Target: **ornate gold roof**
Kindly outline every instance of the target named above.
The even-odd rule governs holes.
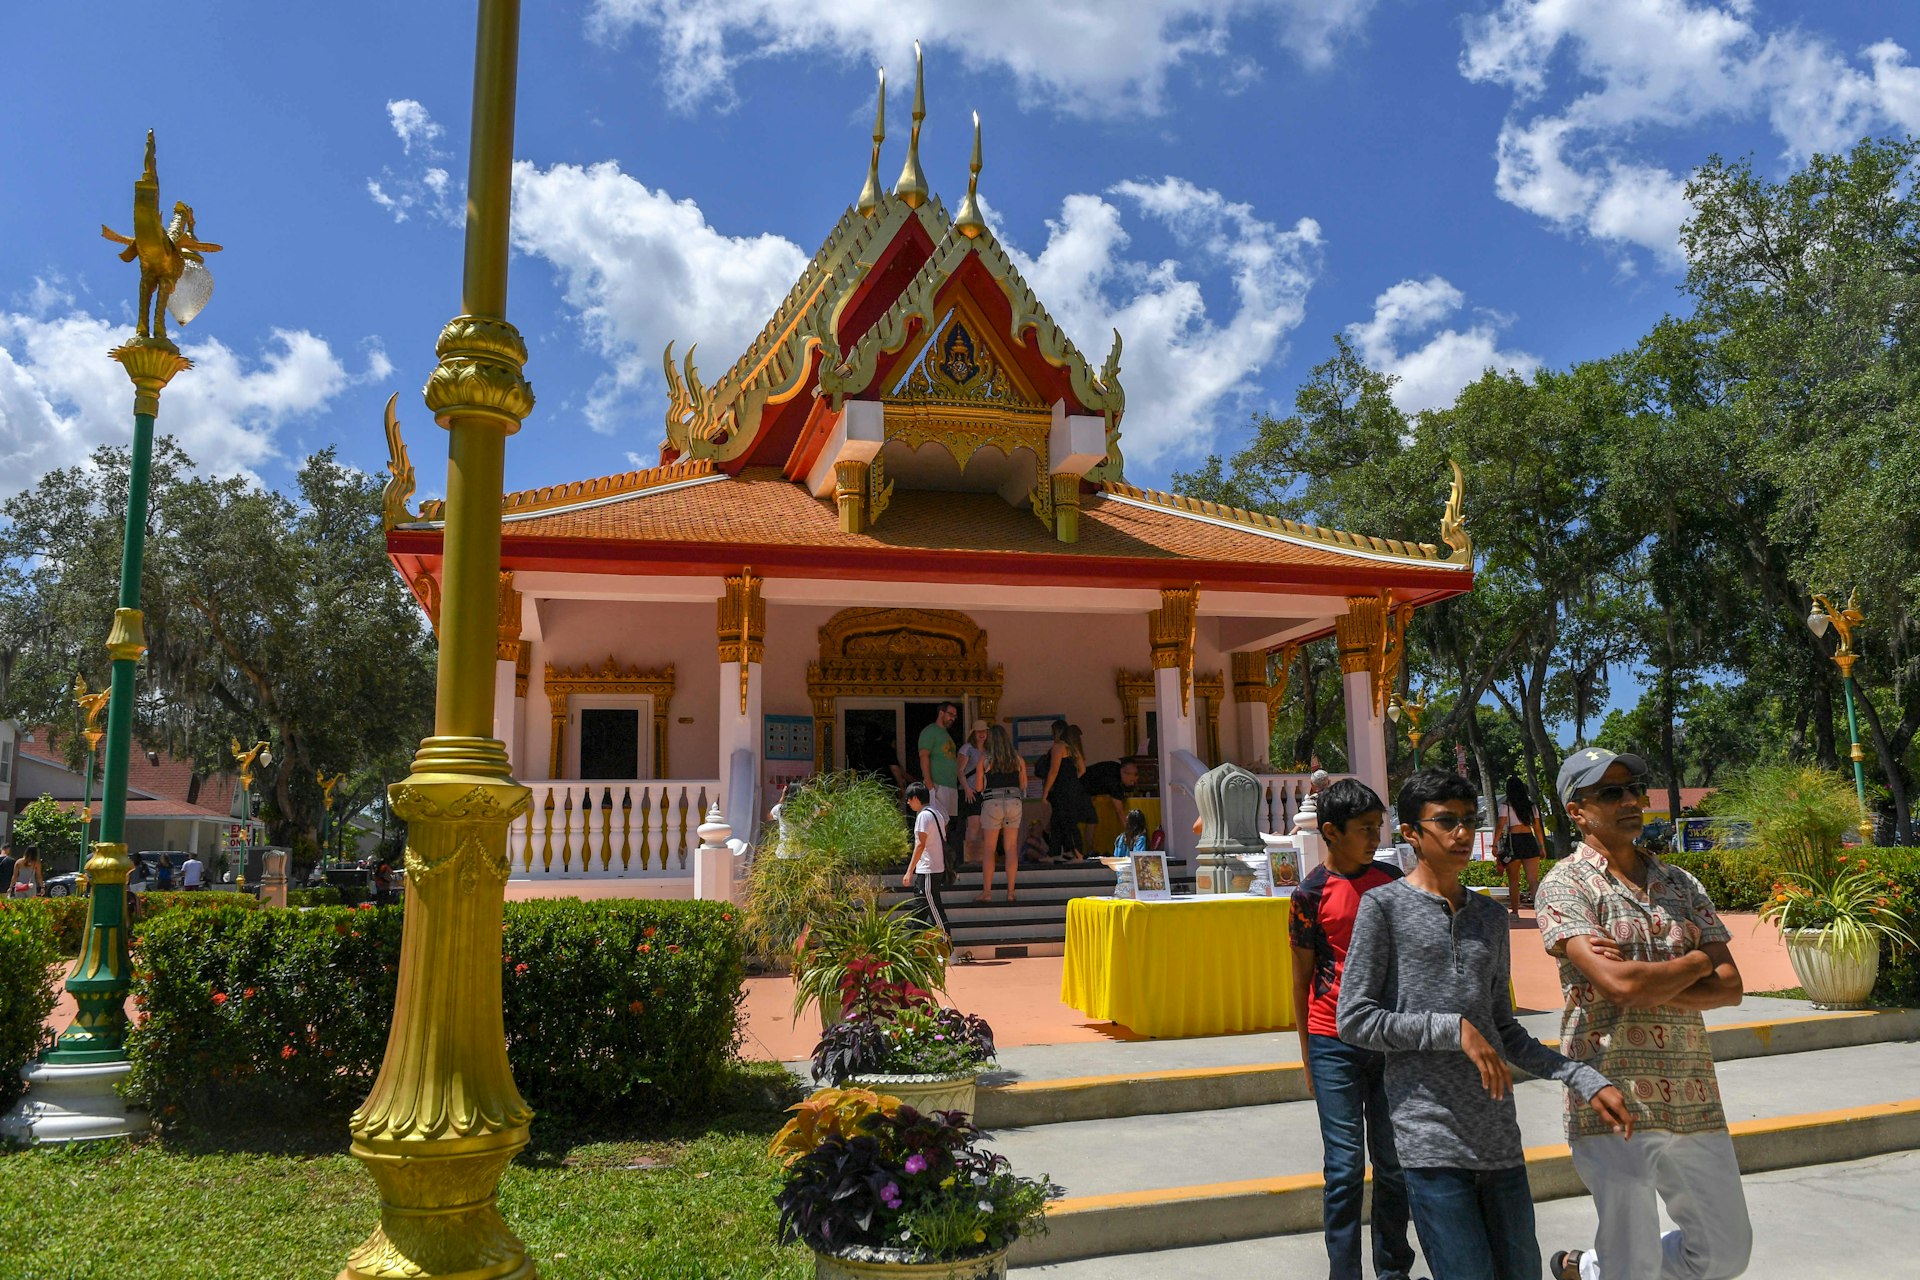
[[[918,219],[929,238],[938,242],[950,226],[944,207],[937,198],[915,209],[891,193],[881,192],[869,214],[848,208],[765,326],[741,356],[711,385],[701,383],[690,348],[680,369],[675,367],[671,343],[662,358],[669,395],[666,444],[684,455],[728,461],[742,453],[755,437],[765,405],[785,402],[804,389],[812,355],[828,335],[840,301],[851,294],[873,264],[873,257],[892,241],[910,219]]]
[[[1463,482],[1457,464],[1442,532],[1448,551],[1431,544],[1373,537],[1294,521],[1230,506],[1162,491],[1141,489],[1121,482],[1105,481],[1100,488],[1107,495],[1205,519],[1341,550],[1400,559],[1422,564],[1470,570],[1473,564],[1470,544],[1463,525]]]
[[[1024,345],[1031,330],[1033,347],[1048,364],[1066,371],[1076,397],[1087,411],[1104,415],[1107,422],[1109,461],[1091,473],[1094,479],[1119,477],[1118,422],[1126,403],[1119,377],[1121,341],[1117,330],[1106,361],[1098,374],[1043,306],[989,228],[980,225],[971,235],[948,223],[932,254],[885,312],[843,354],[832,339],[840,315],[853,296],[850,289],[836,305],[820,342],[826,354],[819,374],[819,392],[839,408],[844,396],[868,390],[882,356],[899,351],[909,340],[912,321],[918,320],[924,332],[941,320],[936,296],[969,255],[976,255],[1007,299],[1012,313],[1004,336],[1016,345]]]

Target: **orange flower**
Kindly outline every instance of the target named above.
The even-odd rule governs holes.
[[[635,1015],[639,1015],[643,1012],[645,1007],[642,1001],[637,999],[630,1002],[629,1007],[629,1012]]]
[[[652,938],[657,932],[656,927],[648,926],[643,929],[643,937]]]
[[[217,1006],[224,1005],[228,1000],[227,993],[216,991],[211,995],[212,1003]]]
[[[651,950],[651,944],[643,943],[636,946],[636,953],[641,954],[648,954]]]
[[[290,1044],[282,1047],[280,1056],[285,1060],[289,1060],[297,1055],[297,1049]]]

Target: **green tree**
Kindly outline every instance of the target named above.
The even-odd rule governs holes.
[[[83,850],[85,836],[83,820],[78,813],[65,811],[50,795],[43,794],[25,807],[14,820],[11,838],[17,849],[38,851],[45,864],[52,866],[64,865],[67,859],[77,859]]]
[[[433,644],[419,609],[386,558],[378,480],[339,464],[330,448],[306,459],[293,497],[270,492],[245,479],[200,477],[177,447],[163,438],[156,451],[142,601],[150,646],[136,710],[136,733],[212,771],[232,768],[230,742],[271,741],[274,760],[258,777],[274,842],[315,834],[323,806],[316,771],[347,772],[350,781],[335,795],[339,813],[363,807],[385,782],[403,775],[412,750],[430,727],[433,692]],[[104,447],[87,466],[53,471],[0,508],[0,562],[26,586],[0,617],[0,644],[11,672],[0,714],[45,723],[70,716],[62,701],[77,672],[98,688],[107,673],[101,642],[111,621],[129,462],[125,450]]]

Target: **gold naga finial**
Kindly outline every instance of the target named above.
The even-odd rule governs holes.
[[[396,409],[397,397],[396,393],[390,396],[385,408],[384,423],[389,456],[388,468],[390,476],[382,495],[384,528],[390,530],[403,523],[409,523],[420,518],[411,510],[410,501],[415,489],[415,474],[402,436]]]
[[[977,199],[977,186],[982,164],[981,126],[979,114],[976,110],[973,114],[974,136],[967,192],[954,223],[954,228],[969,239],[976,238],[987,229]]]
[[[885,71],[883,67],[878,69],[878,84],[876,113],[868,174],[857,204],[857,210],[864,216],[871,217],[877,210],[881,197],[881,191],[878,166],[881,148],[885,137]]]
[[[231,753],[237,765],[242,785],[244,790],[251,790],[254,781],[256,764],[270,765],[272,760],[269,743],[263,740],[256,743],[251,749],[243,750],[235,736],[231,741]]]
[[[345,780],[347,775],[342,771],[329,777],[324,770],[316,770],[315,780],[322,790],[324,808],[330,815],[334,807],[334,792],[338,785]]]
[[[160,211],[154,132],[148,131],[143,176],[135,183],[134,233],[130,238],[102,224],[102,237],[127,247],[118,255],[124,262],[140,261],[140,285],[137,337],[166,343],[166,317],[169,310],[182,325],[188,323],[204,306],[212,291],[212,274],[205,269],[203,254],[222,250],[222,245],[197,240],[193,208],[183,202],[175,202],[171,222],[163,223]]]
[[[1464,523],[1464,475],[1457,462],[1449,459],[1453,477],[1450,493],[1441,521],[1441,538],[1454,552],[1448,559],[1458,559],[1472,563],[1472,544]]]
[[[928,200],[929,189],[921,164],[918,150],[922,123],[925,117],[924,82],[924,64],[920,44],[917,40],[914,45],[915,55],[915,89],[907,157],[893,194],[903,200],[909,207],[917,209]]]
[[[97,747],[103,733],[98,724],[99,718],[108,709],[111,693],[110,688],[91,693],[83,675],[77,675],[73,688],[75,704],[85,715],[83,734],[91,749]]]

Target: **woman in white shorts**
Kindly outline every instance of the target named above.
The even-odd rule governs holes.
[[[1028,780],[1026,763],[1015,751],[1007,728],[997,724],[990,726],[987,750],[976,762],[972,773],[966,780],[981,797],[980,821],[983,838],[983,868],[982,891],[975,900],[983,902],[991,899],[997,849],[1005,846],[1006,902],[1015,902],[1024,795]]]

